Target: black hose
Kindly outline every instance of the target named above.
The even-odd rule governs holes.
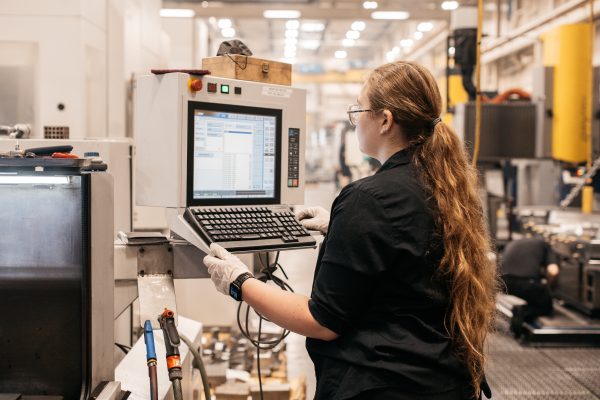
[[[258,336],[255,340],[250,333],[249,324],[249,316],[251,307],[246,303],[240,302],[238,306],[237,317],[237,323],[240,331],[256,349],[257,364],[259,387],[261,400],[263,399],[263,393],[260,360],[260,351],[263,350],[267,351],[275,348],[290,334],[289,330],[283,329],[279,337],[271,340],[262,340],[261,335],[263,320],[271,322],[259,313],[254,310],[259,318]],[[270,265],[269,258],[269,253],[266,253],[266,263],[261,257],[261,253],[258,253],[258,259],[262,267],[261,271],[262,275],[256,277],[265,283],[270,281],[283,290],[287,290],[294,292],[290,285],[273,273],[279,269],[281,270],[286,279],[289,279],[279,262],[279,253],[277,251],[274,263]],[[244,326],[242,323],[242,305],[246,306]]]
[[[177,378],[172,381],[173,391],[174,396],[174,400],[183,400],[181,381],[181,380]]]
[[[258,377],[260,396],[260,400],[264,400],[263,395],[262,378],[261,374],[260,359],[260,346],[256,346],[257,366]],[[260,344],[261,336],[261,331],[263,318],[259,318],[258,336],[257,340]]]
[[[201,376],[205,397],[206,400],[210,400],[211,396],[207,373],[201,356],[191,341],[184,335],[180,334],[181,340],[187,345],[191,352],[198,366]]]

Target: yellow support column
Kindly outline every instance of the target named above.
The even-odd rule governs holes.
[[[445,106],[443,113],[442,118],[446,124],[452,125],[453,121],[453,114],[447,112],[448,109],[457,105],[461,103],[466,103],[468,100],[468,94],[464,89],[462,83],[462,76],[454,74],[449,76],[448,84],[450,104]],[[443,79],[439,79],[438,84],[443,100],[446,101],[446,85]]]
[[[591,117],[591,110],[588,105],[590,101],[590,89],[592,82],[591,25],[586,23],[562,25],[558,29],[559,47],[554,76],[554,107],[552,145],[553,158],[572,163],[579,163],[584,162],[588,159],[589,137],[588,130]]]

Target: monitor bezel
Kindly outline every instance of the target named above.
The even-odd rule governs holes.
[[[231,104],[193,101],[188,101],[187,136],[187,188],[186,192],[187,202],[187,206],[249,205],[259,205],[280,204],[281,194],[281,153],[283,136],[282,135],[282,109],[245,106]],[[275,193],[274,197],[255,198],[230,198],[208,199],[194,199],[193,194],[194,168],[194,110],[200,110],[260,115],[275,117],[276,121],[275,143]]]

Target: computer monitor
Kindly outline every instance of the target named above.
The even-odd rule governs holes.
[[[285,86],[215,77],[208,75],[201,77],[179,72],[161,75],[147,75],[136,78],[134,116],[136,152],[135,157],[135,200],[138,205],[181,209],[194,206],[295,205],[304,204],[304,158],[306,131],[306,90]]]
[[[225,104],[189,101],[188,106],[187,206],[280,204],[281,148],[281,110]]]

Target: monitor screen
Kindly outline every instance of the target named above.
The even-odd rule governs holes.
[[[188,102],[188,166],[187,199],[188,206],[201,205],[221,205],[278,204],[280,200],[281,120],[282,110],[200,102]]]

